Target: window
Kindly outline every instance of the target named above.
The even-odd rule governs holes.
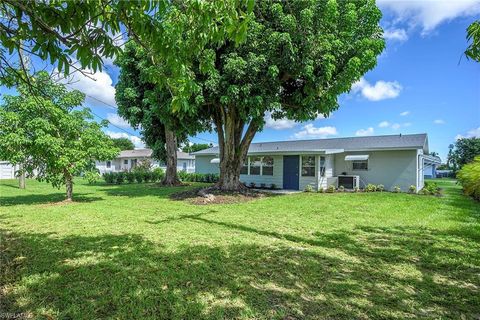
[[[111,168],[111,161],[107,161],[106,164],[106,168]]]
[[[124,162],[125,165],[128,165],[128,159],[125,159]]]
[[[245,161],[241,169],[240,174],[248,175],[248,157],[246,157]]]
[[[314,177],[315,175],[315,156],[302,156],[302,162],[301,175],[304,176],[309,176]]]
[[[273,169],[274,161],[273,157],[267,156],[262,158],[262,175],[273,175]]]
[[[252,175],[260,175],[261,162],[261,158],[259,157],[251,157],[250,160],[250,170],[249,174]]]
[[[352,169],[355,170],[368,170],[368,160],[354,160],[352,163]]]
[[[325,163],[325,157],[321,156],[320,159],[320,175],[321,177],[325,177],[325,170],[326,172]]]

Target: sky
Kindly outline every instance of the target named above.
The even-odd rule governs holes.
[[[466,29],[471,22],[480,19],[480,1],[462,0],[439,1],[433,0],[392,1],[382,0],[376,2],[384,15],[381,22],[386,40],[386,50],[379,56],[377,66],[351,87],[352,91],[339,97],[339,109],[326,118],[320,116],[314,121],[298,123],[286,119],[273,121],[267,114],[265,128],[255,136],[254,142],[378,135],[421,133],[428,133],[430,151],[438,152],[445,161],[449,145],[461,137],[480,137],[480,63],[468,60],[463,54],[467,46]],[[86,103],[98,117],[107,119],[112,123],[105,132],[113,137],[128,137],[139,147],[144,146],[139,132],[133,129],[116,114],[115,87],[119,72],[110,59],[103,71],[94,74],[95,81],[77,74],[71,87],[83,91],[87,96]],[[202,143],[217,143],[216,132],[206,132],[190,138],[191,142]],[[0,95],[13,92],[0,86]]]

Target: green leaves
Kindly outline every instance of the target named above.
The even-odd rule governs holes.
[[[469,58],[478,62],[480,62],[480,20],[478,20],[474,22],[467,28],[467,41],[471,42],[465,52],[465,55]]]

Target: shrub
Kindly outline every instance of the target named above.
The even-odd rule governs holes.
[[[307,184],[304,189],[304,192],[313,192],[313,187],[309,184]]]
[[[164,172],[161,168],[157,167],[158,168],[153,169],[152,174],[152,181],[154,182],[158,182],[162,180],[164,176]]]
[[[396,193],[400,193],[401,191],[401,190],[400,186],[397,185],[393,187],[393,192]]]
[[[177,173],[178,177],[180,180],[185,182],[186,181],[192,181],[189,175],[186,171],[182,170]]]
[[[379,184],[378,186],[377,184],[376,191],[382,192],[386,189],[385,188],[383,184]]]
[[[152,179],[152,175],[150,171],[144,171],[143,174],[143,178],[144,182],[150,182]]]
[[[139,183],[142,183],[144,179],[144,176],[142,171],[138,171],[138,170],[133,172],[135,176],[135,180]]]
[[[360,188],[358,187],[354,187],[353,191],[356,193],[360,192]]]
[[[457,173],[457,177],[459,181],[462,185],[464,193],[471,196],[475,199],[480,200],[480,156],[474,157],[474,161],[463,166],[461,170]]]
[[[339,186],[338,191],[340,192],[344,192],[345,191],[345,187],[342,185],[343,186]]]
[[[270,189],[274,190],[278,188],[277,187],[276,184],[274,184],[272,183],[270,187]]]
[[[115,174],[112,172],[107,172],[103,174],[103,177],[106,183],[111,184],[113,184],[115,181]]]
[[[135,174],[133,172],[129,171],[130,172],[126,172],[125,175],[126,181],[129,183],[134,183],[135,181]]]
[[[323,187],[321,187],[318,189],[318,193],[324,193],[324,191],[325,191]]]
[[[373,192],[377,191],[377,186],[376,186],[373,184],[368,184],[365,188],[365,192]]]
[[[416,187],[415,185],[411,185],[408,190],[410,194],[411,193],[416,193],[417,189],[416,191]]]
[[[253,182],[252,181],[249,185],[250,188],[255,188],[255,183]]]
[[[100,178],[100,174],[99,174],[98,170],[94,170],[96,171],[89,171],[85,172],[83,178],[87,180],[88,184],[93,184]]]
[[[327,193],[334,193],[336,191],[336,187],[334,185],[330,185],[326,190]]]
[[[267,188],[266,187],[266,184],[265,183],[261,183],[260,187],[263,189]]]
[[[436,183],[434,182],[425,182],[424,188],[419,191],[422,194],[428,194],[433,195],[438,194],[440,193],[440,189]]]
[[[125,173],[123,172],[119,172],[115,174],[117,175],[116,176],[115,183],[118,184],[122,184],[124,182],[125,178]]]

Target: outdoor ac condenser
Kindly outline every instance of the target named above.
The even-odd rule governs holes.
[[[346,175],[342,176],[338,176],[338,187],[342,186],[346,189],[350,189],[359,188],[360,178],[359,176],[355,175]]]

